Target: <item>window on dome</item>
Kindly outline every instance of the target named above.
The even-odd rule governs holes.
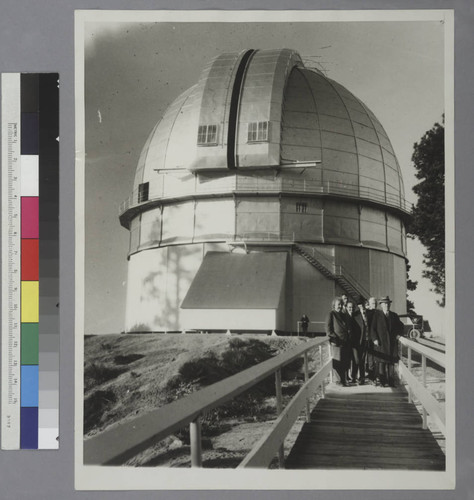
[[[138,203],[142,203],[148,201],[149,197],[149,181],[145,183],[139,184],[138,191]]]
[[[252,122],[248,124],[248,143],[255,142],[263,142],[268,141],[268,137],[269,123],[268,121],[264,121],[260,122]]]
[[[198,128],[198,132],[197,145],[217,145],[217,125],[200,125]]]

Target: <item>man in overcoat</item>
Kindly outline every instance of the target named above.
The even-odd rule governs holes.
[[[377,373],[376,372],[376,361],[373,354],[373,347],[372,342],[370,338],[370,329],[372,322],[373,317],[378,305],[376,297],[371,297],[368,299],[366,311],[367,319],[368,346],[367,359],[367,367],[368,379],[375,383]]]
[[[332,346],[333,367],[337,374],[343,386],[348,386],[346,375],[347,370],[349,366],[351,355],[351,348],[348,324],[348,315],[342,312],[343,303],[341,298],[337,297],[333,300],[333,309],[329,314],[326,321],[326,333]]]
[[[391,301],[387,295],[379,300],[382,310],[376,310],[373,316],[370,329],[370,337],[374,346],[374,353],[377,364],[377,379],[378,385],[382,384],[384,387],[389,386],[395,386],[394,373],[394,365],[398,360],[398,338],[403,334],[403,325],[396,313],[390,311]]]
[[[355,313],[353,317],[354,321],[357,326],[356,331],[356,335],[352,335],[352,345],[357,351],[359,378],[359,385],[365,385],[365,372],[368,346],[369,328],[369,321],[366,309],[365,308],[365,300],[361,296],[357,301],[358,310]],[[352,377],[357,376],[357,367],[354,375],[354,366]]]

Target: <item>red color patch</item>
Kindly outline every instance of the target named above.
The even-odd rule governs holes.
[[[39,281],[39,239],[21,239],[21,281]]]

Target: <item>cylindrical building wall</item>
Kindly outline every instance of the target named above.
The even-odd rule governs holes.
[[[225,253],[230,266],[241,260],[229,256],[240,252],[268,254],[272,252],[286,253],[288,259],[271,259],[278,268],[265,267],[267,273],[287,276],[280,283],[284,290],[270,305],[254,304],[252,309],[258,330],[265,323],[269,329],[295,331],[298,320],[304,312],[314,321],[312,328],[320,332],[334,295],[350,290],[366,297],[390,295],[396,312],[405,312],[406,294],[406,249],[405,220],[408,214],[400,168],[386,132],[373,113],[349,91],[317,70],[304,67],[299,55],[291,49],[265,50],[250,49],[237,53],[221,54],[206,66],[196,84],[175,100],[149,135],[139,160],[132,192],[121,208],[120,221],[130,232],[129,263],[126,315],[126,330],[141,329],[167,331],[193,327],[193,317],[198,329],[204,329],[207,310],[210,326],[222,325],[218,310],[212,304],[187,306],[183,323],[183,304],[197,277],[207,265],[209,251]],[[220,305],[235,328],[239,323],[239,302]],[[225,264],[221,264],[220,282],[216,286],[228,291],[234,284],[226,282]]]

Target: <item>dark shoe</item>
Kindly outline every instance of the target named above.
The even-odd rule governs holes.
[[[360,379],[359,381],[359,385],[366,385],[366,383],[365,379]]]
[[[381,379],[377,378],[375,380],[375,385],[376,387],[380,387],[382,385],[380,380]]]
[[[342,385],[344,387],[350,387],[351,385],[351,384],[347,382],[343,382]]]

